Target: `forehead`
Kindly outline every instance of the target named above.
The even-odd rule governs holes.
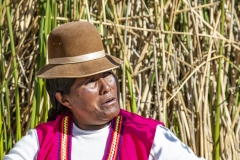
[[[105,72],[103,72],[101,73],[99,73],[89,76],[78,78],[76,78],[76,80],[81,81],[87,80],[92,78],[101,77],[103,73],[104,75]]]
[[[90,75],[92,76],[78,78],[75,79],[74,86],[76,84],[83,83],[92,78],[96,76],[97,75]]]
[[[90,79],[95,79],[101,77],[102,77],[103,74],[107,72],[111,72],[112,71],[106,71],[106,72],[98,73],[90,76],[78,78],[77,77],[74,83],[75,84],[77,84],[78,85],[82,83],[83,84]]]

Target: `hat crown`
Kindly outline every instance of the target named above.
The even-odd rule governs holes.
[[[41,78],[51,79],[56,78],[78,78],[85,77],[117,68],[121,65],[121,60],[116,57],[109,55],[105,54],[101,38],[96,27],[90,23],[86,22],[81,22],[69,22],[61,25],[52,30],[48,38],[48,64],[44,66],[38,71],[37,76]]]
[[[51,59],[58,58],[71,57],[83,55],[104,50],[102,43],[102,41],[98,31],[96,27],[91,24],[87,22],[70,22],[65,24],[64,24],[56,28],[49,34],[48,41],[48,58]]]

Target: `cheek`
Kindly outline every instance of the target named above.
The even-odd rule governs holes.
[[[96,89],[82,89],[81,92],[78,93],[78,96],[80,103],[88,104],[95,103],[97,100],[97,94],[98,96],[97,91]]]
[[[113,90],[117,89],[117,83],[115,78],[113,77],[115,76],[111,76],[106,79],[105,80],[108,84],[109,86],[110,84],[111,88],[115,89]]]
[[[118,94],[118,84],[114,79],[111,85],[113,89],[114,90],[116,95]]]

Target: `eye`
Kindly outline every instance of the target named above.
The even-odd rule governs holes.
[[[91,83],[95,82],[94,79],[90,78],[92,79],[90,79],[84,84],[87,85]]]
[[[103,77],[108,77],[106,76],[112,75],[112,72],[110,71],[105,72],[103,73]]]

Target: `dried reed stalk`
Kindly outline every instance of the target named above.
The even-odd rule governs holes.
[[[214,1],[167,0],[161,1],[146,0],[108,1],[104,0],[90,1],[85,0],[43,1],[24,0],[11,2],[0,0],[0,51],[0,105],[1,109],[0,116],[1,120],[0,127],[0,157],[10,150],[19,138],[26,133],[28,129],[34,127],[47,119],[47,112],[50,106],[44,85],[44,80],[35,78],[37,70],[46,63],[46,41],[48,33],[58,25],[70,21],[88,21],[94,24],[99,30],[107,53],[123,58],[124,62],[120,70],[116,71],[121,87],[120,101],[121,107],[141,115],[161,120],[185,143],[191,147],[196,154],[209,160],[216,159],[238,159],[240,155],[240,123],[238,123],[240,116],[240,79],[239,75],[240,71],[240,44],[239,40],[240,32],[240,3],[234,0]]]

